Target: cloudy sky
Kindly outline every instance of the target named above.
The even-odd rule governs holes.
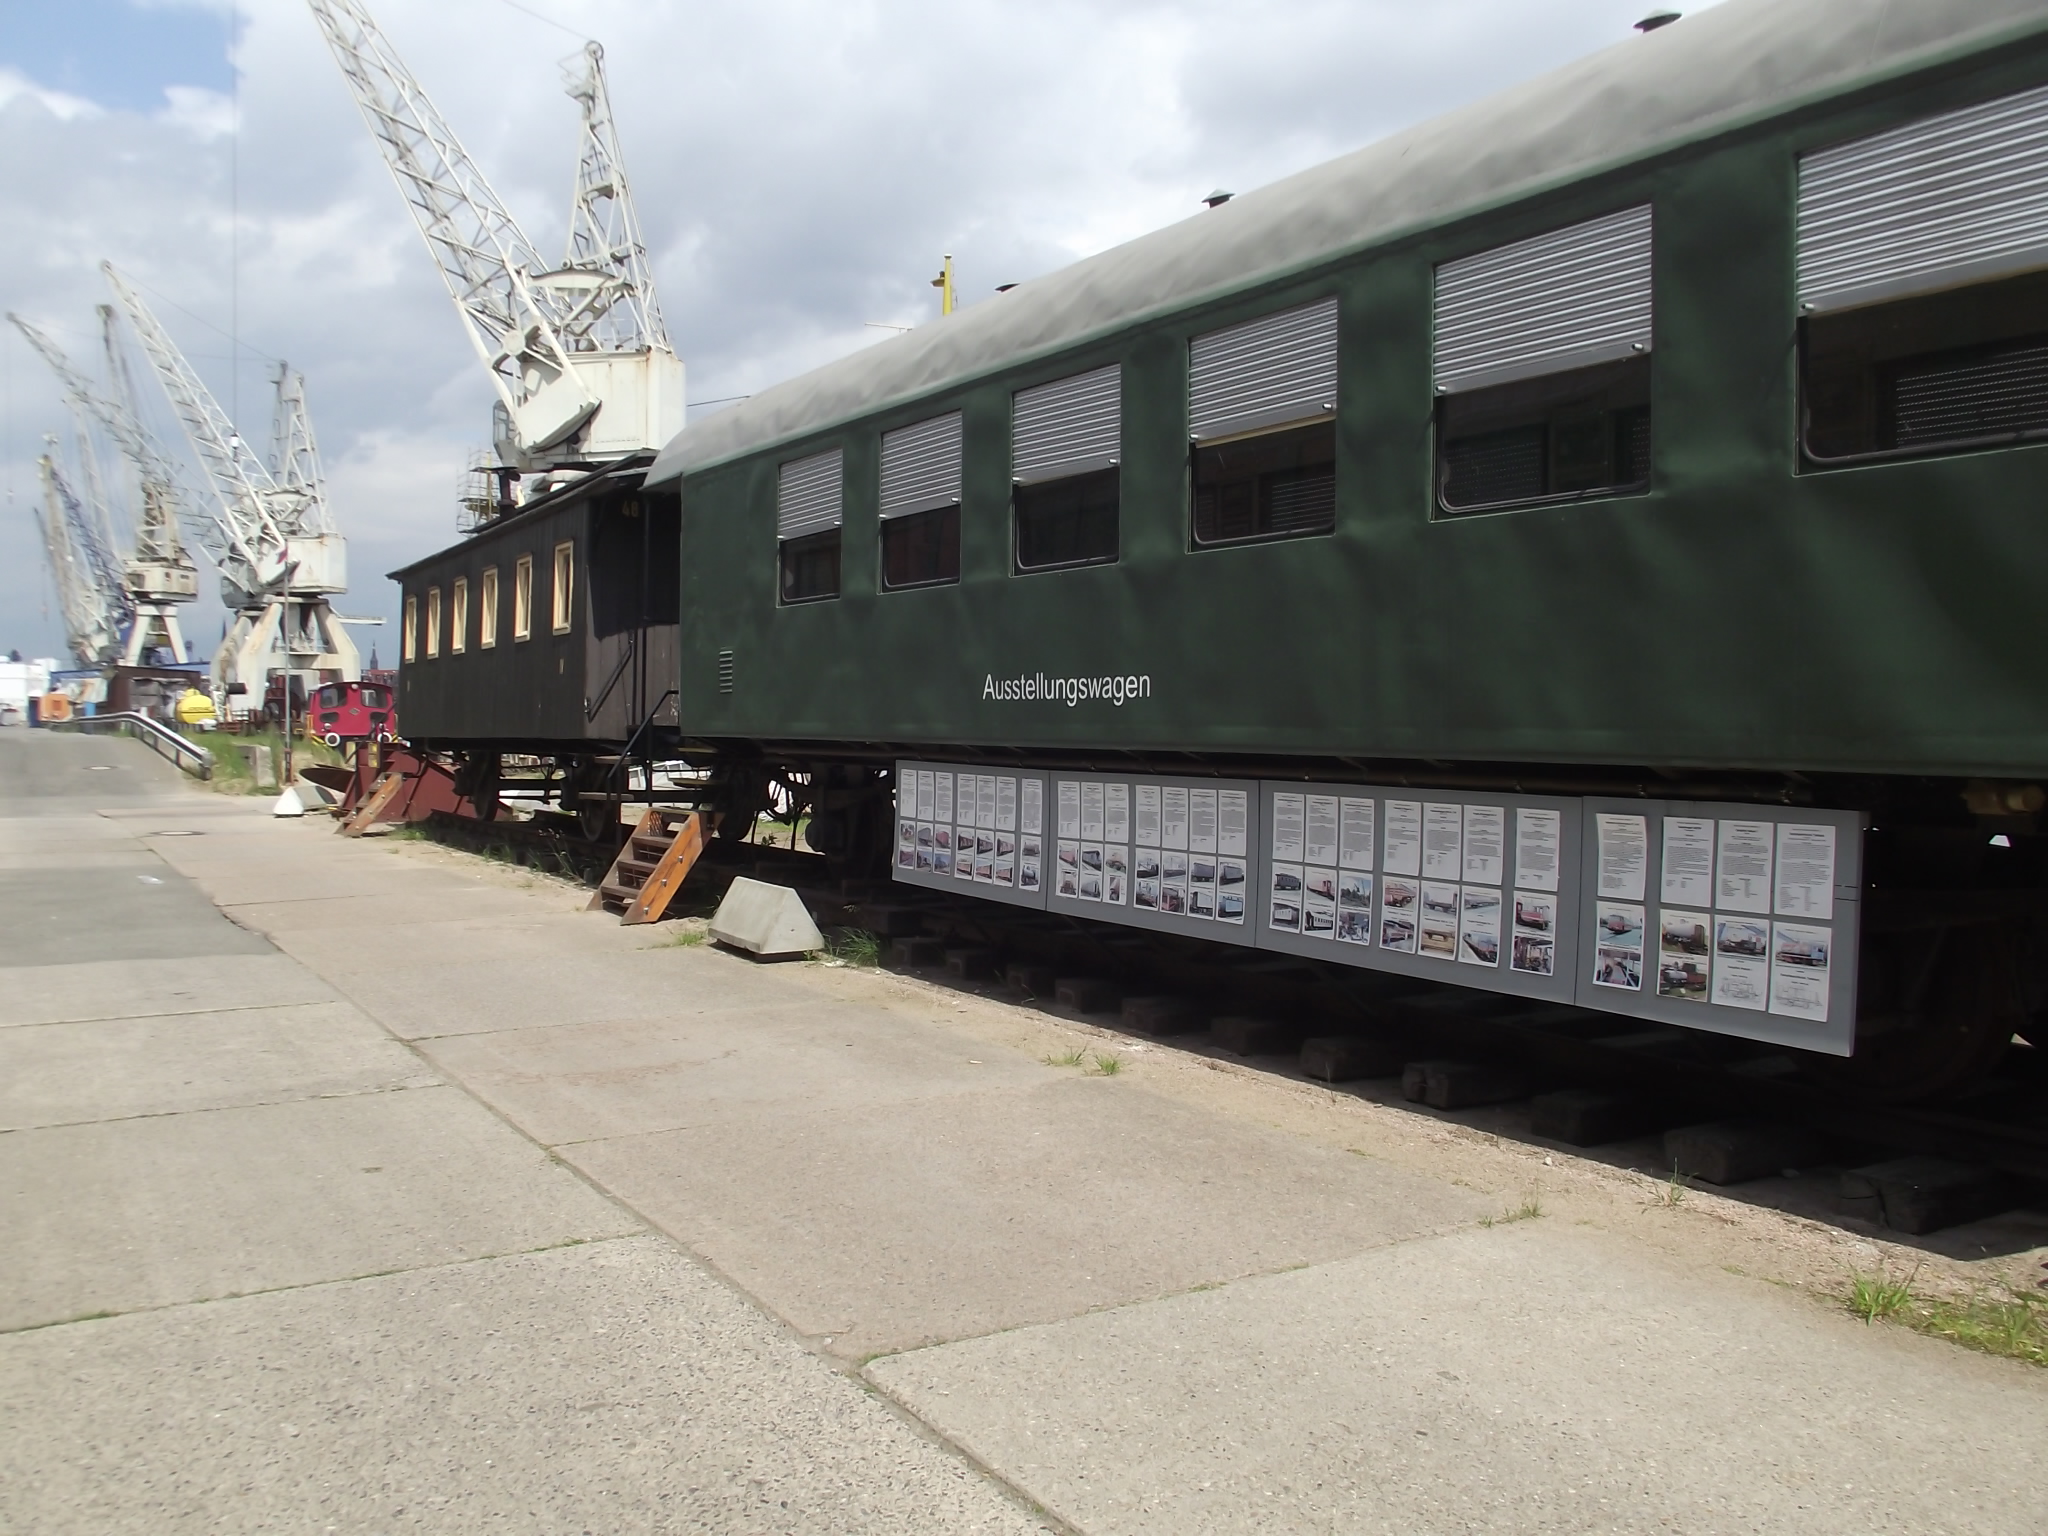
[[[924,4],[905,0],[371,0],[374,15],[540,250],[563,240],[577,117],[561,72],[585,35],[605,44],[616,115],[666,317],[698,412],[932,318],[939,257],[954,253],[963,303],[1186,216],[1213,187],[1247,190],[1600,48],[1625,43],[1651,0],[1150,0]],[[456,496],[468,455],[488,442],[489,386],[303,0],[0,0],[0,309],[21,311],[83,359],[96,360],[101,259],[128,272],[251,441],[267,442],[272,376],[281,357],[305,372],[337,522],[349,539],[353,586],[342,612],[391,617],[397,605],[384,571],[454,539]],[[49,371],[10,327],[0,330],[0,650],[61,654],[63,638],[33,521],[42,438],[66,421]],[[223,622],[208,576],[187,633],[208,654]],[[392,629],[357,631],[390,661]],[[159,396],[147,402],[165,436],[177,433]]]

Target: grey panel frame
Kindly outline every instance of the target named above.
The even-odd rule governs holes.
[[[1199,443],[1331,416],[1338,402],[1340,304],[1333,295],[1195,336],[1189,342],[1189,440]]]
[[[1578,924],[1583,958],[1576,1001],[1580,1006],[1672,1025],[1844,1057],[1853,1054],[1860,939],[1863,813],[1742,803],[1587,799],[1583,804],[1581,867],[1588,875],[1583,879]],[[1759,918],[1765,923],[1792,921],[1825,922],[1835,933],[1829,968],[1830,992],[1827,1023],[1814,1024],[1772,1013],[1658,996],[1649,972],[1657,951],[1648,935],[1660,931],[1665,903],[1660,899],[1665,817],[1830,826],[1835,830],[1836,861],[1831,918],[1805,919],[1772,913]],[[1602,814],[1642,815],[1649,818],[1648,865],[1644,898],[1644,989],[1635,993],[1592,984],[1591,978],[1596,910],[1603,900],[1598,891],[1597,817]]]
[[[1294,956],[1568,1005],[1575,1000],[1579,927],[1576,923],[1582,842],[1579,825],[1581,801],[1572,798],[1456,792],[1382,785],[1264,781],[1259,784],[1262,823],[1268,830],[1260,845],[1257,926],[1257,947]],[[1502,808],[1507,836],[1502,884],[1502,953],[1494,967],[1381,948],[1386,854],[1386,804],[1388,800],[1459,808],[1462,829],[1464,806]],[[1375,801],[1374,886],[1371,914],[1373,942],[1368,946],[1271,927],[1274,857],[1272,830],[1275,825],[1273,795],[1296,794]],[[1557,813],[1559,824],[1555,933],[1556,959],[1549,977],[1513,971],[1508,963],[1508,935],[1512,926],[1515,812],[1523,808]]]
[[[971,896],[1035,910],[1044,909],[1046,889],[1051,884],[1049,854],[1040,855],[1040,889],[1033,891],[976,880],[963,880],[954,872],[939,873],[936,869],[902,865],[902,829],[907,820],[914,829],[931,828],[935,842],[939,824],[935,804],[933,817],[903,816],[906,784],[915,795],[919,772],[934,774],[934,790],[937,794],[937,774],[951,774],[956,792],[959,779],[989,777],[1012,780],[1016,786],[1016,821],[1021,829],[1026,801],[1025,783],[1037,783],[1042,827],[1050,824],[1051,810],[1049,775],[1043,771],[917,760],[898,760],[895,771],[897,833],[891,875],[897,883],[958,895]],[[956,797],[954,820],[944,824],[950,834],[959,826]],[[1019,830],[1014,833],[1021,848],[1016,857],[1020,866],[1024,834]],[[1041,830],[1041,847],[1049,849],[1051,838]]]
[[[963,458],[963,414],[954,409],[881,434],[879,516],[883,521],[959,504],[962,497]]]
[[[1063,915],[1248,947],[1255,946],[1254,915],[1250,909],[1257,849],[1262,836],[1258,787],[1253,780],[1061,772],[1053,772],[1048,801],[1048,874],[1045,910]],[[1247,848],[1244,856],[1247,910],[1244,922],[1237,924],[1178,915],[1135,906],[1137,875],[1135,854],[1139,847],[1139,788],[1186,792],[1192,798],[1197,791],[1242,793],[1245,797]],[[1060,836],[1058,787],[1061,782],[1123,787],[1127,793],[1130,838],[1122,845],[1133,854],[1125,900],[1118,905],[1058,895],[1056,865]],[[1227,856],[1216,855],[1219,867]]]
[[[1433,304],[1433,383],[1437,395],[1449,395],[1553,374],[1650,353],[1654,330],[1654,208],[1646,203],[1443,263],[1436,268]]]
[[[1800,157],[1796,209],[1797,295],[1802,311],[1819,314],[2048,266],[2048,87],[2039,87],[1927,118]]]
[[[1121,458],[1122,363],[1115,363],[1015,392],[1012,397],[1012,483],[1032,485],[1118,466]]]
[[[782,462],[777,469],[777,542],[787,542],[844,526],[844,449],[835,446],[822,452]]]

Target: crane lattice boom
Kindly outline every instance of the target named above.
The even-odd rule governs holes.
[[[359,0],[307,0],[401,192],[492,382],[506,420],[499,451],[518,468],[659,447],[682,423],[682,377],[654,301],[644,250],[627,191],[598,50],[588,50],[570,91],[582,104],[584,119],[567,261],[550,269]]]

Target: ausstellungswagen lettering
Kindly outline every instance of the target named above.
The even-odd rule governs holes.
[[[1149,674],[1112,674],[1056,677],[1035,672],[1000,678],[991,673],[985,675],[982,697],[984,701],[1007,702],[1057,701],[1073,708],[1084,702],[1108,702],[1120,708],[1128,701],[1151,698],[1151,679]]]

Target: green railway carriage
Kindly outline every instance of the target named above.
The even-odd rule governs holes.
[[[1893,331],[1924,330],[1908,363],[2005,343],[2001,314],[2048,331],[2037,278],[1986,279],[1982,300],[1943,293],[1879,305],[1877,321],[1800,309],[1800,163],[1811,152],[2048,83],[2048,16],[2036,5],[1733,0],[1486,103],[1252,194],[771,390],[685,431],[656,463],[651,484],[683,483],[686,511],[684,717],[692,734],[740,739],[1595,765],[1726,771],[2032,777],[2048,768],[2042,449],[1994,425],[1986,443],[1886,453],[1837,397],[1874,388]],[[1497,390],[1448,387],[1431,339],[1442,279],[1462,260],[1625,213],[1640,213],[1643,295],[1618,271],[1600,301],[1648,308],[1629,357],[1549,368]],[[1284,401],[1309,428],[1278,448],[1326,464],[1330,506],[1299,525],[1200,526],[1205,444],[1190,441],[1190,357],[1209,333],[1318,302],[1332,309],[1332,399]],[[1107,367],[1122,373],[1108,556],[1027,565],[1011,442],[1020,391]],[[778,475],[787,463],[836,453],[842,506],[828,600],[779,596]],[[882,505],[890,435],[956,412],[961,448],[926,566]],[[1138,699],[1029,695],[1045,679],[1146,678]],[[1548,483],[1510,460],[1549,437]]]
[[[1243,784],[1252,835],[1236,941],[1290,947],[1331,878],[1283,862],[1297,799],[1287,782],[1396,787],[1358,800],[1388,839],[1408,789],[1584,832],[1577,999],[1671,991],[1648,1013],[1846,1054],[1872,1074],[1926,1083],[2000,1045],[2041,994],[2023,959],[2039,925],[2042,849],[2034,832],[2048,774],[2048,8],[2011,0],[1735,0],[1181,222],[753,397],[684,431],[649,472],[649,488],[681,490],[680,721],[685,741],[819,787],[818,825],[835,852],[894,828],[903,865],[975,840],[899,782],[895,816],[857,815],[864,764],[943,764],[941,805],[1044,797],[1043,903],[1141,883],[1079,838],[1053,871],[1051,796],[1108,796],[1109,824],[1211,779]],[[1807,806],[1841,814],[1831,881],[1864,911],[1837,938],[1834,1016],[1806,1039],[1793,966],[1827,965],[1827,940],[1765,911],[1771,990],[1687,1015],[1707,974],[1654,939],[1661,853],[1675,932],[1707,931],[1672,904],[1673,827],[1715,825],[1713,806]],[[1602,797],[1660,799],[1641,847]],[[1460,959],[1499,955],[1499,929],[1451,937]]]

